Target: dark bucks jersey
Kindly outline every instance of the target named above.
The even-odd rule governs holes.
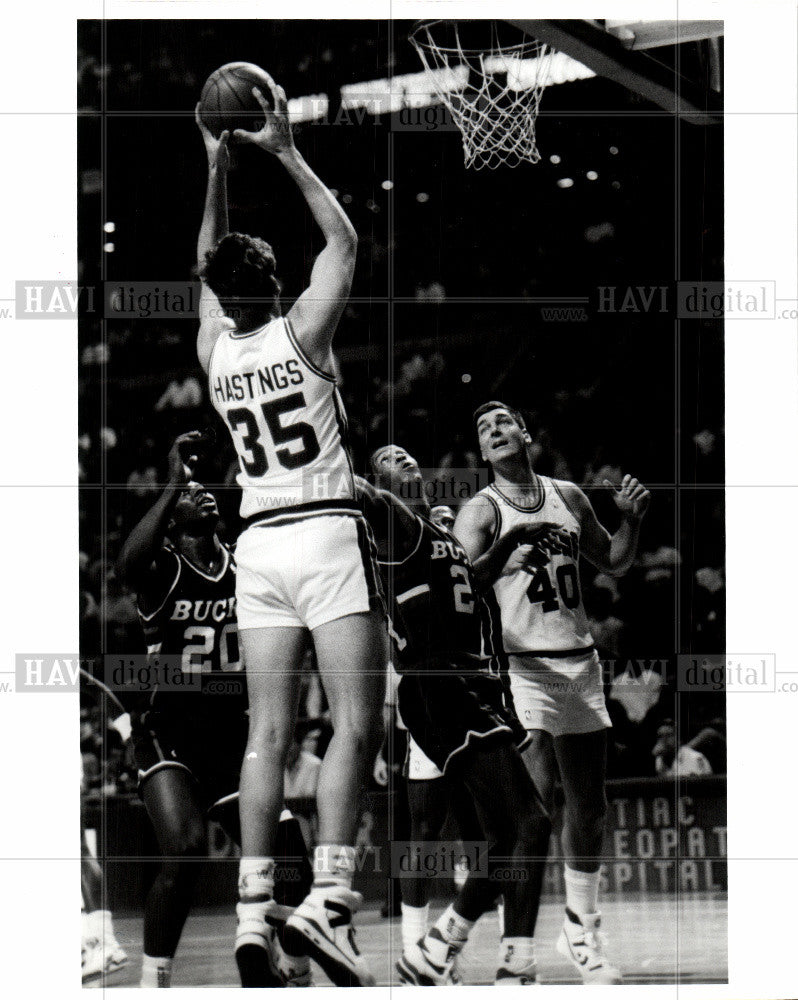
[[[216,575],[210,576],[169,545],[165,545],[159,553],[137,595],[137,605],[151,663],[161,662],[167,669],[167,676],[175,682],[162,684],[153,697],[154,704],[159,696],[180,695],[180,679],[189,681],[183,693],[187,696],[201,694],[201,708],[207,708],[212,700],[218,709],[240,711],[245,701],[245,687],[238,641],[235,596],[235,561],[229,549],[224,547],[222,564]],[[224,674],[228,679],[222,687],[214,680]],[[213,697],[217,688],[219,697]]]
[[[477,590],[470,559],[453,535],[422,516],[416,516],[417,541],[405,559],[380,563],[390,603],[394,640],[398,653],[397,670],[410,669],[443,661],[462,667],[498,673],[503,667],[504,657],[501,636],[499,612],[492,594],[484,596]]]

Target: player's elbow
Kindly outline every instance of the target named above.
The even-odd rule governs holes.
[[[330,243],[343,261],[354,261],[357,252],[358,240],[357,234],[351,222],[344,216],[340,230],[330,242]]]

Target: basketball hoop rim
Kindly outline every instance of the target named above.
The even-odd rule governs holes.
[[[420,19],[415,22],[408,34],[408,39],[415,44],[417,33],[424,29],[428,29],[438,24],[456,24],[456,19]]]
[[[418,36],[423,31],[427,31],[437,25],[451,25],[455,27],[463,21],[476,21],[483,20],[478,18],[460,19],[423,19],[415,22],[407,37],[414,47],[426,51],[431,51],[432,46],[429,42],[421,40]],[[512,56],[517,55],[521,57],[525,54],[530,53],[546,45],[531,37],[514,44],[500,47],[503,55]],[[444,45],[434,42],[434,46],[441,54],[450,55],[462,55],[477,58],[486,54],[486,48],[482,48]],[[484,19],[488,22],[498,22],[502,19]]]

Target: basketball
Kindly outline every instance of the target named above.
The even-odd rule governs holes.
[[[261,68],[254,64],[246,62],[233,62],[216,69],[208,78],[202,90],[200,115],[204,123],[217,139],[224,130],[242,129],[253,132],[258,131],[262,123],[263,111],[251,89],[256,86],[260,89],[265,99],[269,102],[271,93],[267,76]]]

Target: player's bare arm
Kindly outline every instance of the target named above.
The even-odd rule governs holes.
[[[193,431],[179,436],[173,444],[168,457],[168,480],[157,501],[132,530],[122,549],[117,562],[117,570],[121,578],[136,586],[151,566],[156,555],[162,546],[173,510],[182,490],[190,480],[198,456],[192,451],[192,445],[196,445],[202,437],[200,431]]]
[[[296,183],[325,239],[326,245],[314,262],[309,286],[289,311],[288,316],[299,344],[313,364],[324,370],[330,370],[332,338],[350,293],[356,257],[357,236],[351,223],[330,191],[310,168],[295,146],[289,120],[285,91],[269,78],[273,104],[272,109],[256,87],[253,92],[261,105],[266,120],[258,133],[235,130],[234,139],[257,145],[276,156]]]
[[[641,523],[650,502],[650,493],[637,479],[625,474],[619,489],[606,479],[602,485],[612,490],[612,496],[621,516],[621,524],[612,536],[600,523],[588,499],[581,489],[570,483],[560,485],[565,487],[564,496],[581,522],[580,548],[583,556],[601,571],[613,576],[623,576],[633,564],[637,551]]]
[[[366,510],[366,517],[372,529],[380,560],[391,562],[402,559],[414,548],[418,541],[420,528],[418,519],[404,503],[388,491],[378,488],[359,476],[354,476],[356,493]]]
[[[493,542],[496,526],[496,513],[493,505],[481,497],[475,497],[462,507],[457,516],[453,532],[471,560],[477,582],[484,588],[490,587],[500,576],[514,573],[520,570],[533,573],[548,561],[544,544],[547,537],[557,526],[550,522],[542,522],[537,525],[520,525],[513,528],[500,538]]]
[[[208,175],[204,211],[197,246],[197,266],[201,270],[205,263],[206,256],[229,231],[227,197],[227,173],[229,165],[229,152],[228,148],[229,132],[224,131],[217,140],[201,119],[199,103],[195,110],[195,119],[203,139],[208,161]],[[201,365],[206,372],[214,344],[219,335],[229,324],[223,317],[223,312],[217,298],[203,280],[199,306],[200,329],[198,334],[197,351]]]

